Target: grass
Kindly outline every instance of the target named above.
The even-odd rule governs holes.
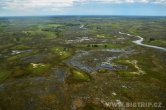
[[[95,37],[100,38],[105,38],[105,36],[103,35],[98,35]]]
[[[137,46],[131,42],[136,37],[129,37],[117,34],[119,31],[135,35],[139,35],[145,38],[145,42],[150,43],[153,45],[165,45],[164,37],[165,33],[165,23],[166,19],[162,20],[157,18],[151,18],[154,23],[148,18],[122,18],[115,17],[107,18],[80,18],[68,18],[62,19],[62,17],[51,17],[40,20],[38,17],[35,22],[33,17],[32,21],[24,19],[2,19],[0,23],[5,26],[0,26],[1,33],[0,34],[0,82],[4,80],[4,90],[1,86],[0,95],[1,98],[0,105],[3,110],[10,109],[25,109],[25,103],[31,101],[27,109],[46,109],[56,109],[60,110],[65,109],[70,109],[73,104],[73,100],[78,97],[82,102],[81,107],[75,109],[82,110],[105,110],[104,105],[106,105],[97,101],[109,102],[118,99],[122,101],[154,101],[165,102],[164,98],[166,89],[165,54],[164,52],[150,48],[145,48],[141,46]],[[116,59],[115,63],[129,67],[123,70],[112,71],[103,69],[98,70],[98,74],[90,74],[75,68],[70,68],[64,60],[71,61],[70,58],[74,53],[85,51],[89,51],[90,50],[94,50],[94,53],[90,60],[88,55],[83,58],[72,60],[83,61],[80,62],[91,66],[92,61],[96,56],[99,61],[105,60],[105,56],[111,57],[115,55],[119,59]],[[46,76],[46,72],[54,75],[54,70],[60,69],[64,69],[65,74],[70,73],[63,82],[55,80],[52,75]],[[132,52],[116,53],[108,53],[104,52],[101,56],[95,50],[106,49],[116,49],[121,48],[125,50],[131,51]],[[85,37],[94,38],[94,41],[79,42],[67,44],[64,41],[77,39],[81,37]],[[16,54],[11,55],[12,50],[27,50],[30,49],[34,50],[33,52]],[[144,75],[137,76],[134,72],[138,72],[139,68],[147,73]],[[44,77],[44,80],[36,80],[36,78],[29,78],[29,76],[40,76]],[[86,29],[80,29],[76,24],[84,24]],[[149,37],[155,38],[155,41],[149,41]],[[113,91],[117,94],[116,96],[112,95]],[[41,61],[40,63],[27,63],[30,62],[38,62]],[[73,84],[68,83],[68,79]],[[123,37],[126,39],[117,39]],[[107,43],[101,42],[105,40]],[[27,56],[31,57],[24,59]],[[134,63],[134,60],[139,62]],[[51,70],[50,72],[51,67],[55,67]],[[114,74],[115,71],[119,74]],[[64,28],[61,24],[64,24]],[[18,59],[23,58],[23,60]]]
[[[130,76],[144,74],[144,71],[140,70],[142,69],[138,67],[137,62],[136,60],[125,60],[117,59],[112,62],[116,63],[127,66],[128,68],[125,70],[117,70],[117,73],[123,76]]]
[[[51,51],[52,53],[57,55],[60,59],[64,59],[70,57],[72,54],[72,50],[68,48],[62,47],[55,47],[51,48]]]
[[[38,37],[41,36],[41,38],[46,39],[50,39],[48,40],[57,38],[56,34],[54,32],[50,32],[38,30],[35,31],[24,31],[24,33],[29,33],[30,35],[34,37]]]
[[[98,72],[100,73],[104,73],[108,72],[108,69],[99,69]]]
[[[23,50],[30,49],[30,46],[24,45],[17,45],[15,46],[11,49]]]
[[[11,43],[10,44],[0,45],[0,50],[7,48],[9,48],[14,45]]]
[[[73,69],[71,71],[71,76],[70,77],[72,81],[77,82],[90,81],[91,79],[89,74],[85,72],[79,70]]]
[[[46,24],[48,25],[42,24],[44,25],[40,25],[39,24],[38,29],[41,30],[45,28],[56,28],[61,26],[65,26],[64,25],[58,24]]]
[[[133,64],[129,62],[131,62],[132,61],[128,60],[117,59],[112,61],[115,63],[118,63],[119,64],[128,66],[128,70],[131,71],[137,71],[137,70]]]
[[[153,40],[155,41],[147,42],[146,41],[147,44],[152,45],[161,46],[162,47],[166,47],[166,40]]]
[[[147,74],[144,75],[145,81],[148,78],[154,78],[164,82],[166,81],[165,66],[166,68],[164,60],[160,58],[165,58],[163,57],[165,56],[161,57],[159,52],[158,55],[158,56],[153,53],[156,51],[152,52],[154,51],[150,51],[143,54],[139,54],[137,57],[135,55],[134,58],[140,61],[138,63],[139,65]]]
[[[127,77],[132,77],[137,75],[138,74],[134,74],[131,72],[122,70],[118,70],[117,72],[116,70],[116,73],[122,76]]]
[[[44,64],[40,63],[36,64],[34,63],[32,63],[28,65],[27,70],[30,74],[35,75],[41,75],[45,73],[45,72],[49,70],[50,66],[49,64]]]
[[[0,70],[0,81],[4,81],[5,80],[10,76],[11,72],[7,70],[1,69]]]
[[[37,52],[33,51],[35,52],[29,52],[17,54],[10,57],[9,56],[7,60],[9,61],[13,61],[23,57],[29,56],[35,54]]]

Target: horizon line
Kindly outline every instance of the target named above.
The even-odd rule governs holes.
[[[110,16],[115,17],[166,17],[166,15],[92,15],[86,14],[88,15],[84,14],[86,15],[79,15],[75,14],[71,15],[70,14],[68,15],[13,15],[9,16],[11,15],[7,16],[1,16],[0,14],[0,18],[5,17],[57,17],[70,16],[77,17],[81,16],[79,17],[84,16],[82,17],[86,16],[84,17],[88,16],[86,17],[90,16],[88,17],[94,17],[92,16],[96,17],[94,16],[98,17],[102,16],[100,17],[105,16],[112,17]]]

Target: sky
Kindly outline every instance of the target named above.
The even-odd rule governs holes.
[[[109,15],[136,16],[166,16],[166,0],[0,0],[0,16],[38,16],[57,15]]]

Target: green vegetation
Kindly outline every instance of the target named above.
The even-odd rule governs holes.
[[[105,38],[105,36],[103,35],[98,35],[95,37],[100,38]]]
[[[80,48],[84,48],[93,49],[97,49],[110,48],[121,48],[124,46],[122,45],[109,43],[103,43],[101,44],[78,44],[77,47]]]
[[[21,50],[31,49],[30,48],[30,46],[24,45],[17,45],[13,47],[12,48],[12,49]]]
[[[82,110],[111,110],[116,108],[109,107],[110,102],[120,103],[121,102],[162,102],[164,107],[166,88],[166,55],[165,51],[157,49],[142,46],[134,44],[132,41],[139,40],[136,36],[140,36],[144,38],[144,43],[162,47],[166,47],[166,17],[116,17],[118,16],[110,17],[99,17],[95,16],[76,17],[71,16],[69,17],[53,17],[24,17],[0,18],[0,100],[0,110],[26,110],[24,109],[33,110],[67,110],[71,109]],[[151,108],[155,110],[159,108]]]
[[[105,73],[109,71],[106,69],[99,69],[98,72],[101,73]]]
[[[145,42],[146,43],[152,45],[161,46],[162,47],[166,47],[166,41],[164,40],[153,40],[155,41]]]
[[[137,71],[137,68],[136,70],[135,65],[133,65],[132,61],[128,60],[126,60],[116,59],[115,61],[114,59],[114,63],[123,64],[121,65],[126,65],[128,69],[126,70],[131,71]]]
[[[11,72],[0,68],[0,81],[3,81],[9,77],[10,77]]]
[[[128,60],[114,60],[114,62],[120,64],[128,66],[127,67],[126,71],[124,70],[117,70],[117,74],[118,73],[122,75],[132,76],[133,75],[138,75],[145,74],[145,73],[138,65],[138,61],[136,60],[130,60],[132,61]]]
[[[17,54],[12,56],[7,59],[7,60],[11,61],[16,60],[20,58],[25,57],[33,54],[31,53],[19,53],[21,54]]]
[[[81,82],[86,81],[90,81],[91,79],[89,74],[88,76],[88,73],[81,71],[80,70],[72,69],[71,72],[71,77],[70,75],[71,81]]]
[[[12,72],[12,76],[16,78],[26,76],[24,75],[28,75],[27,74],[23,68],[25,67],[23,67],[17,66],[13,68]]]
[[[35,75],[39,75],[43,74],[49,70],[50,66],[49,64],[45,64],[39,63],[40,64],[31,63],[27,68],[27,72],[29,72],[29,74]]]
[[[51,52],[56,55],[61,59],[64,59],[69,57],[73,54],[71,48],[61,47],[53,47],[52,49],[51,47]]]

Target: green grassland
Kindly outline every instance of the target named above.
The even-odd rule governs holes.
[[[35,75],[39,75],[43,74],[49,70],[50,66],[49,64],[39,64],[31,63],[27,68],[27,70],[30,74]]]
[[[90,81],[91,79],[89,74],[88,76],[88,73],[78,70],[74,69],[71,69],[71,76],[69,78],[70,81],[73,82],[79,82]]]

